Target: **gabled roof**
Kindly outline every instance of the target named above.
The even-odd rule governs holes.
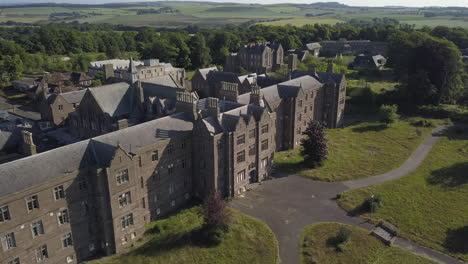
[[[179,84],[175,81],[171,75],[162,75],[164,76],[159,76],[148,79],[145,79],[143,82],[157,85],[169,87],[173,87],[180,88]]]
[[[210,82],[215,83],[224,82],[236,83],[240,83],[242,82],[240,78],[241,78],[242,74],[238,73],[231,72],[213,71],[212,71],[207,74],[207,80]]]
[[[58,95],[60,96],[70,104],[82,102],[81,101],[86,92],[86,88],[85,90],[82,90],[65,93],[64,93]]]
[[[94,98],[100,107],[103,112],[108,113],[112,117],[119,116],[131,113],[131,88],[130,84],[123,82],[119,83],[90,88],[89,87],[88,91]]]
[[[217,119],[213,117],[207,117],[202,119],[202,123],[208,132],[213,136],[223,132],[223,128],[220,125]]]
[[[144,93],[145,97],[155,96],[160,98],[169,99],[175,99],[177,92],[182,92],[186,89],[179,88],[178,84],[174,81],[172,77],[165,75],[166,76],[161,76],[142,81],[141,83]]]
[[[203,78],[206,80],[207,80],[207,76],[209,72],[214,71],[218,71],[218,69],[215,65],[215,67],[213,67],[201,69],[198,70]]]

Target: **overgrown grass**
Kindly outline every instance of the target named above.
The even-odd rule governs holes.
[[[427,135],[432,131],[433,127],[417,127],[410,125],[421,118],[410,118],[391,125],[388,127],[384,124],[374,121],[369,121],[339,129],[330,129],[326,130],[328,140],[329,156],[322,167],[314,169],[308,168],[300,154],[300,149],[281,152],[275,154],[275,164],[278,169],[292,172],[296,172],[300,175],[317,180],[326,181],[342,181],[368,177],[384,173],[397,168],[401,165],[422,142]],[[434,125],[441,124],[442,120],[430,120]]]
[[[429,260],[411,253],[402,249],[395,247],[388,247],[376,238],[372,236],[365,230],[357,227],[336,223],[320,223],[306,227],[301,236],[301,259],[300,263],[306,264],[313,263],[327,264],[344,263],[372,263],[387,264],[406,263],[417,264],[415,263],[423,264],[436,263]],[[351,231],[350,239],[343,248],[343,252],[339,252],[332,246],[328,245],[327,240],[339,231],[340,227],[345,227]]]
[[[341,207],[348,211],[357,211],[364,218],[368,218],[368,214],[358,210],[363,201],[372,194],[377,195],[381,200],[381,208],[372,216],[376,221],[383,219],[392,223],[399,228],[399,235],[424,245],[468,261],[468,128],[452,130],[436,144],[426,159],[416,171],[400,179],[382,184],[349,191],[342,194],[338,202]]]
[[[199,241],[199,230],[203,223],[200,207],[194,207],[167,219],[154,222],[148,225],[147,232],[135,248],[124,254],[105,258],[89,262],[89,264],[148,264],[203,263],[230,263],[234,264],[241,263],[257,263],[274,264],[278,262],[278,245],[273,233],[264,223],[239,212],[231,209],[233,218],[230,231],[224,237],[222,241],[218,246],[210,247]]]

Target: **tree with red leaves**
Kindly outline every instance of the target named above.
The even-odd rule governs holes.
[[[324,126],[319,122],[315,121],[310,121],[307,128],[302,134],[306,136],[301,142],[302,147],[301,154],[304,158],[305,165],[312,167],[312,168],[320,166],[324,163],[322,162],[328,157],[327,141],[324,130]]]

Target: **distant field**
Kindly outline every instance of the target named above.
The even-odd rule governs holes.
[[[290,18],[292,19],[287,19],[269,22],[263,22],[260,24],[276,26],[286,25],[301,26],[309,24],[317,24],[315,23],[322,24],[329,24],[333,25],[337,23],[343,22],[345,21],[341,20],[330,18]]]
[[[369,8],[355,7],[333,8],[322,8],[304,4],[278,4],[274,5],[246,4],[234,4],[183,2],[160,1],[160,6],[144,6],[136,4],[120,8],[98,7],[60,7],[56,6],[48,7],[29,7],[0,9],[0,22],[13,21],[27,23],[44,23],[51,22],[49,15],[53,13],[70,13],[75,12],[85,17],[61,17],[55,22],[68,22],[77,21],[83,23],[100,23],[123,24],[134,26],[150,26],[183,27],[190,25],[196,25],[204,27],[216,27],[231,24],[237,25],[251,21],[270,21],[268,22],[259,22],[266,25],[289,25],[302,26],[306,24],[334,24],[352,19],[370,19],[378,17],[388,17],[397,19],[402,23],[415,24],[417,28],[426,25],[431,27],[439,25],[468,27],[468,21],[444,17],[426,18],[415,8]],[[177,14],[153,14],[137,15],[137,10],[156,9],[161,7],[171,7],[181,12]],[[281,19],[276,21],[273,19]]]

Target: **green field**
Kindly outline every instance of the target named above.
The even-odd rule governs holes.
[[[426,159],[417,170],[400,179],[382,184],[353,190],[343,193],[338,201],[339,205],[346,210],[358,214],[365,218],[369,217],[368,213],[362,212],[360,204],[371,195],[377,195],[381,200],[381,207],[373,215],[373,221],[383,219],[390,222],[398,227],[398,234],[419,244],[427,246],[467,261],[468,256],[468,131],[465,127],[465,131],[453,129],[436,144]]]
[[[301,235],[301,259],[300,264],[307,264],[313,263],[328,264],[351,263],[368,263],[391,264],[427,264],[436,263],[429,260],[406,251],[397,247],[389,247],[385,245],[376,238],[370,235],[366,230],[352,226],[336,223],[321,223],[307,226]],[[351,231],[349,240],[344,247],[343,252],[339,252],[327,242],[329,238],[338,232],[341,227],[344,227]]]
[[[87,263],[90,264],[168,264],[197,263],[201,264],[210,263],[229,264],[256,263],[273,264],[278,262],[278,245],[274,235],[267,225],[260,221],[236,211],[232,210],[233,221],[230,225],[230,231],[223,238],[221,243],[217,246],[209,246],[200,241],[199,229],[203,223],[203,219],[200,215],[202,208],[196,207],[191,209],[183,211],[175,216],[149,224],[145,236],[138,242],[136,246],[125,253],[118,255],[104,258]]]
[[[332,8],[301,4],[279,4],[275,5],[245,4],[228,4],[201,2],[176,2],[166,1],[151,4],[147,7],[137,3],[118,8],[102,7],[81,7],[66,6],[7,8],[0,9],[0,22],[13,21],[31,23],[35,22],[44,23],[52,21],[49,15],[53,13],[76,12],[84,17],[61,17],[55,22],[69,22],[76,21],[80,22],[122,24],[136,26],[150,26],[183,27],[190,25],[197,25],[205,27],[216,27],[229,24],[238,25],[245,22],[262,23],[269,25],[292,25],[299,26],[318,23],[331,24],[348,21],[353,18],[362,19],[368,19],[385,17],[394,18],[403,23],[413,24],[417,27],[442,25],[468,27],[468,21],[453,17],[442,16],[427,18],[416,8],[380,8],[348,7]],[[151,14],[137,15],[137,10],[158,9],[162,7],[169,7],[179,10],[179,14]]]
[[[299,175],[322,181],[342,181],[368,177],[384,173],[397,168],[402,164],[421,143],[433,128],[423,127],[416,127],[410,124],[414,122],[419,118],[412,118],[393,124],[389,127],[379,122],[373,121],[369,121],[363,122],[340,129],[327,129],[326,132],[328,140],[329,156],[322,167],[315,169],[308,168],[303,162],[303,158],[300,154],[298,149],[281,152],[275,154],[275,165],[278,169],[298,173]],[[436,120],[432,120],[434,124],[438,124],[442,121]]]

